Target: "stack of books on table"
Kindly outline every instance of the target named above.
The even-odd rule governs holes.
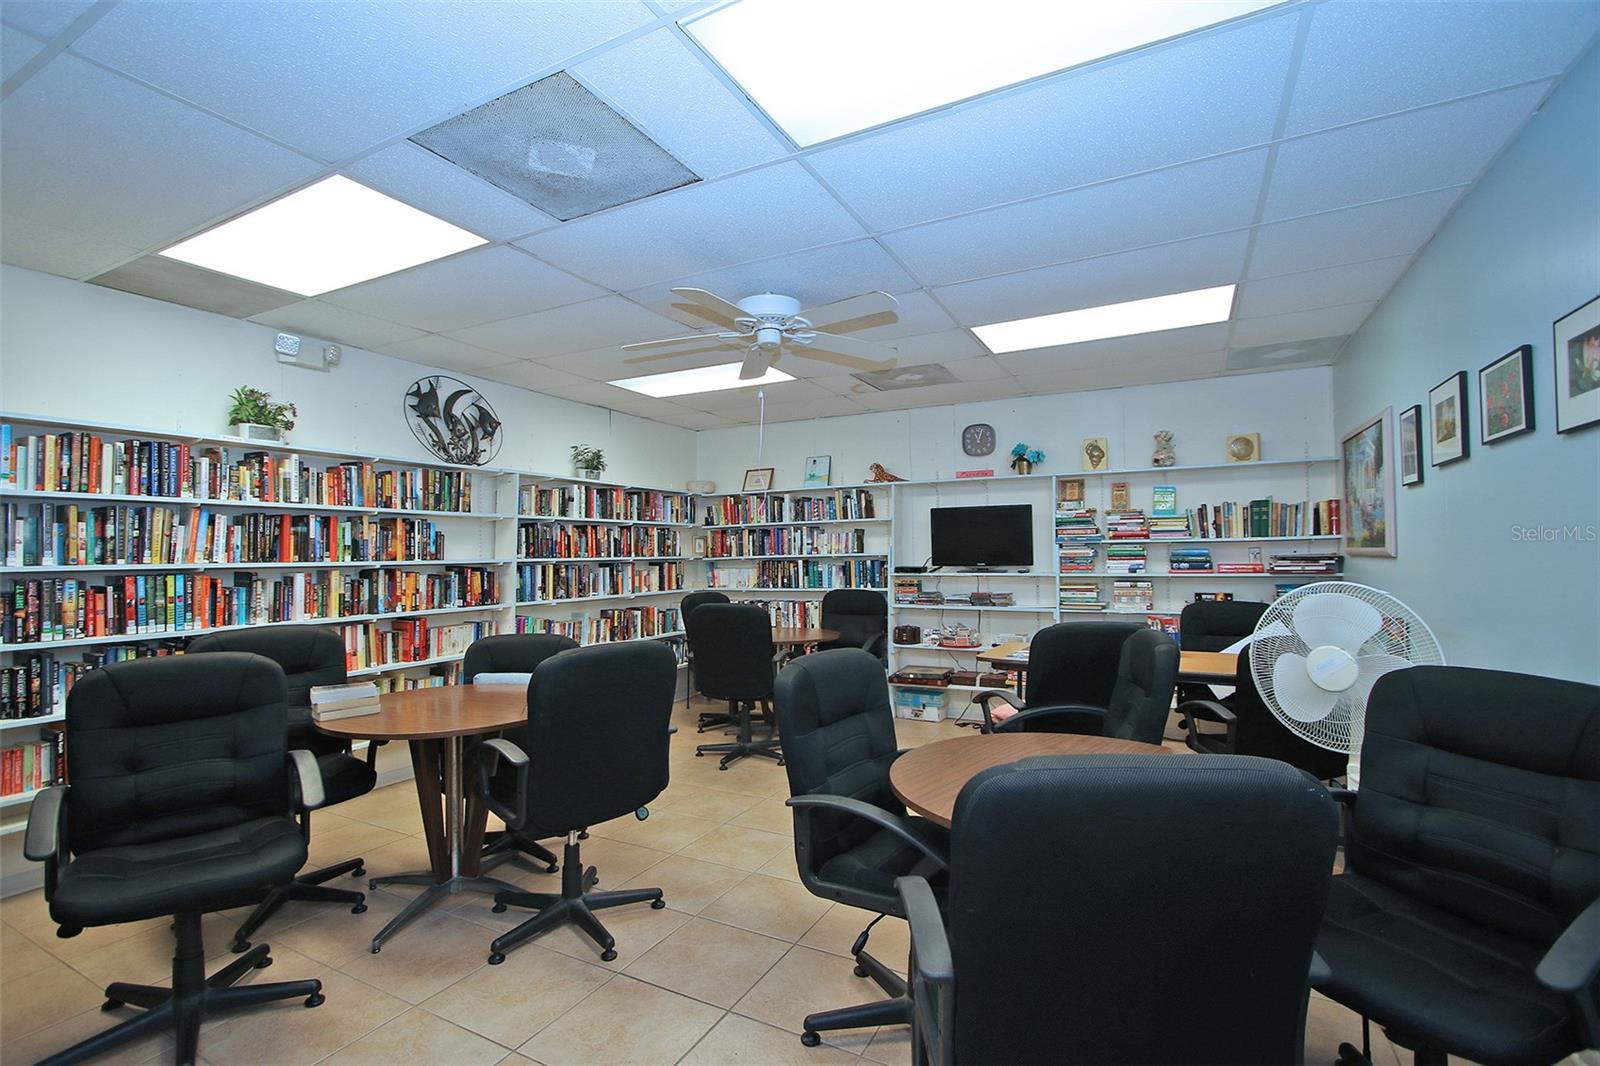
[[[1060,609],[1064,612],[1082,613],[1103,611],[1107,605],[1099,596],[1099,587],[1093,583],[1083,584],[1064,584],[1060,586],[1059,595]]]
[[[1190,572],[1202,572],[1207,573],[1216,572],[1209,549],[1200,548],[1196,549],[1172,549],[1169,558],[1169,573]]]
[[[312,687],[309,692],[312,718],[316,721],[328,721],[376,713],[380,710],[379,693],[376,684],[369,681],[339,685]]]
[[[1107,544],[1106,553],[1106,572],[1112,574],[1136,574],[1145,572],[1147,564],[1146,546],[1142,543],[1124,544]]]
[[[1151,515],[1148,524],[1149,538],[1155,540],[1186,539],[1190,536],[1189,518],[1185,515],[1175,515],[1171,516]]]
[[[1315,553],[1311,554],[1297,554],[1275,555],[1270,557],[1268,572],[1278,574],[1335,575],[1341,570],[1342,555],[1334,553]]]
[[[1152,611],[1154,604],[1154,593],[1153,582],[1148,580],[1118,580],[1113,583],[1113,593],[1111,603],[1113,610],[1122,611],[1145,612]]]

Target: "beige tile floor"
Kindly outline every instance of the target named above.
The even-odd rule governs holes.
[[[813,898],[799,883],[794,866],[784,770],[768,760],[750,757],[719,773],[714,758],[694,758],[693,714],[678,705],[671,783],[643,823],[631,817],[593,828],[583,858],[600,870],[601,888],[651,884],[665,889],[667,910],[639,906],[606,911],[602,917],[617,940],[617,960],[603,964],[594,945],[568,927],[519,948],[499,967],[486,966],[488,941],[528,913],[492,914],[490,898],[465,894],[404,930],[376,957],[367,950],[370,936],[411,897],[406,889],[372,891],[367,912],[357,917],[341,906],[290,904],[257,935],[271,945],[275,964],[246,981],[321,977],[326,1004],[310,1011],[293,1001],[220,1018],[201,1033],[201,1058],[210,1064],[521,1063],[802,1063],[900,1066],[911,1058],[903,1026],[834,1033],[818,1049],[803,1048],[797,1037],[805,1013],[880,998],[874,985],[853,975],[847,951],[869,914]],[[0,1062],[25,1063],[64,1047],[131,1013],[101,1013],[102,985],[112,979],[165,982],[172,942],[164,920],[89,930],[73,940],[57,940],[39,892],[0,901]],[[405,782],[316,815],[311,867],[361,853],[372,875],[418,867],[425,857],[413,787]],[[1340,1040],[1359,1041],[1359,1019],[1321,996],[1313,998],[1307,1030],[1307,1063],[1331,1063]],[[903,967],[908,939],[903,921],[888,918],[874,929],[871,951]],[[204,931],[212,969],[225,960],[238,913],[207,916]],[[171,1041],[154,1036],[107,1059],[121,1063],[167,1061]],[[964,732],[951,724],[900,723],[900,738],[908,747]],[[555,891],[557,877],[503,866],[496,872],[536,890]],[[1377,1034],[1377,1066],[1399,1066],[1400,1056]]]

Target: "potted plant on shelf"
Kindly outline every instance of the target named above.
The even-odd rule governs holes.
[[[230,395],[231,405],[227,417],[233,435],[248,440],[283,441],[285,432],[293,429],[298,412],[295,404],[274,402],[269,393],[252,387],[240,386]]]
[[[571,449],[572,460],[576,475],[582,478],[598,479],[606,468],[606,462],[601,449],[585,445],[573,445]]]
[[[1031,473],[1034,465],[1044,460],[1046,456],[1040,449],[1031,448],[1024,443],[1018,443],[1012,448],[1010,465],[1015,472],[1020,475],[1026,475]]]

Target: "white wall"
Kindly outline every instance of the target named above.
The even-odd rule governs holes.
[[[695,432],[482,379],[460,371],[444,371],[347,346],[341,364],[327,373],[280,365],[272,353],[273,328],[15,267],[0,267],[0,410],[205,434],[226,433],[227,394],[243,383],[268,390],[276,400],[296,403],[301,414],[290,440],[318,447],[430,459],[408,429],[401,405],[406,387],[429,372],[445,372],[478,387],[505,423],[505,440],[493,465],[565,474],[571,471],[568,447],[579,442],[604,448],[610,479],[680,488],[695,464]]]
[[[1426,392],[1459,369],[1468,372],[1472,406],[1470,456],[1445,468],[1426,467],[1422,485],[1396,488],[1397,558],[1353,558],[1346,567],[1353,579],[1390,590],[1415,607],[1437,632],[1450,662],[1600,682],[1600,450],[1600,426],[1558,436],[1555,431],[1551,322],[1600,293],[1600,173],[1593,148],[1600,137],[1600,53],[1590,53],[1457,210],[1344,352],[1332,378],[1337,424],[1344,431],[1385,407],[1427,406]],[[1479,445],[1477,369],[1524,343],[1533,345],[1535,431],[1491,446]],[[1554,540],[1519,539],[1519,526],[1550,530]]]

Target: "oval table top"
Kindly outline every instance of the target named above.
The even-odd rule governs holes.
[[[819,627],[773,627],[772,638],[774,645],[785,646],[833,641],[838,639],[840,631]]]
[[[890,782],[893,792],[914,812],[942,826],[950,827],[957,797],[967,782],[983,770],[1033,756],[1048,755],[1147,754],[1164,755],[1172,753],[1163,746],[1091,735],[1036,732],[971,735],[940,740],[906,751],[890,765]]]
[[[377,713],[315,723],[317,729],[326,734],[357,739],[386,740],[419,740],[474,735],[498,731],[522,723],[527,718],[527,689],[519,685],[490,685],[478,686],[458,684],[379,694],[380,709]]]

